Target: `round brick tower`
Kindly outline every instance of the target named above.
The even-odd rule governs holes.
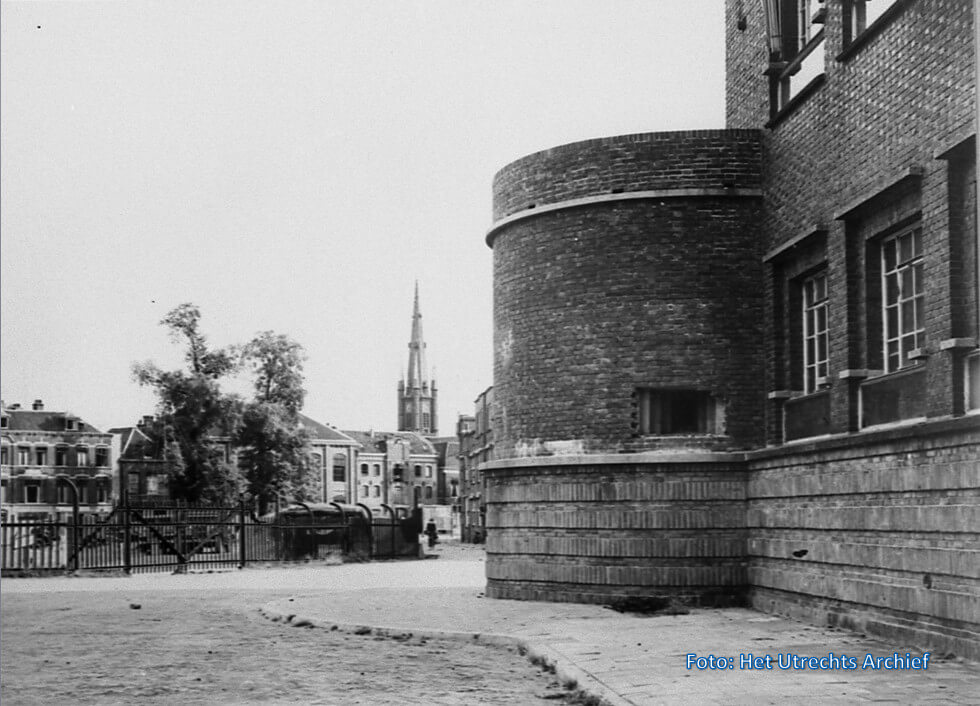
[[[533,154],[504,167],[494,179],[494,223],[486,238],[494,253],[494,428],[496,461],[488,468],[488,591],[498,597],[601,601],[612,595],[682,594],[686,597],[736,596],[744,584],[744,473],[740,450],[759,445],[763,437],[761,244],[758,239],[761,146],[754,130],[717,130],[619,136],[571,144]]]

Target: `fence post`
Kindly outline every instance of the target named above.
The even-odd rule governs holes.
[[[126,575],[130,574],[132,569],[131,522],[129,503],[128,478],[121,478],[120,482],[121,488],[120,494],[124,536],[123,541],[123,570]]]
[[[239,500],[239,510],[238,525],[239,539],[238,543],[239,557],[239,569],[244,569],[246,562],[246,526],[245,522],[246,512],[246,507],[244,495],[240,495]]]
[[[72,552],[70,556],[72,568],[70,569],[77,572],[80,564],[80,558],[79,533],[78,529],[80,516],[78,487],[72,478],[65,474],[58,474],[56,477],[56,482],[61,481],[66,482],[71,489],[73,495],[72,502],[72,529],[71,527]]]

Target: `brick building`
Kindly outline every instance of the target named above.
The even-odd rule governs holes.
[[[457,426],[460,454],[460,479],[461,539],[465,542],[483,542],[486,535],[486,497],[482,466],[493,459],[493,449],[494,445],[492,421],[493,388],[489,387],[475,399],[475,412],[473,416],[460,416]]]
[[[73,499],[69,484],[58,480],[59,476],[68,477],[78,489],[80,510],[84,514],[106,514],[112,510],[113,474],[111,448],[113,435],[104,433],[71,413],[45,410],[42,400],[35,400],[29,411],[18,404],[0,407],[0,487],[2,491],[0,506],[4,520],[64,520],[72,515]]]
[[[972,4],[963,0],[727,0],[727,130],[625,135],[555,147],[508,164],[494,178],[493,224],[486,238],[494,253],[495,402],[493,414],[496,459],[483,467],[487,492],[488,596],[604,602],[612,596],[671,595],[702,603],[739,603],[964,654],[980,655],[980,508],[980,317],[978,271],[975,17]]]

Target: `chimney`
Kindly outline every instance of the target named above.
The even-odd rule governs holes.
[[[151,426],[154,420],[154,415],[143,415],[142,420],[136,425],[139,427],[147,427]]]
[[[43,401],[40,399],[35,399],[32,406],[33,411],[44,411],[44,406]]]

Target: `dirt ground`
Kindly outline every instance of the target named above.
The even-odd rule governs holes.
[[[6,706],[22,704],[184,704],[293,703],[316,704],[580,704],[575,694],[513,650],[449,641],[382,638],[272,622],[259,615],[258,606],[283,594],[225,591],[134,592],[102,591],[4,594],[0,618],[0,701]]]

